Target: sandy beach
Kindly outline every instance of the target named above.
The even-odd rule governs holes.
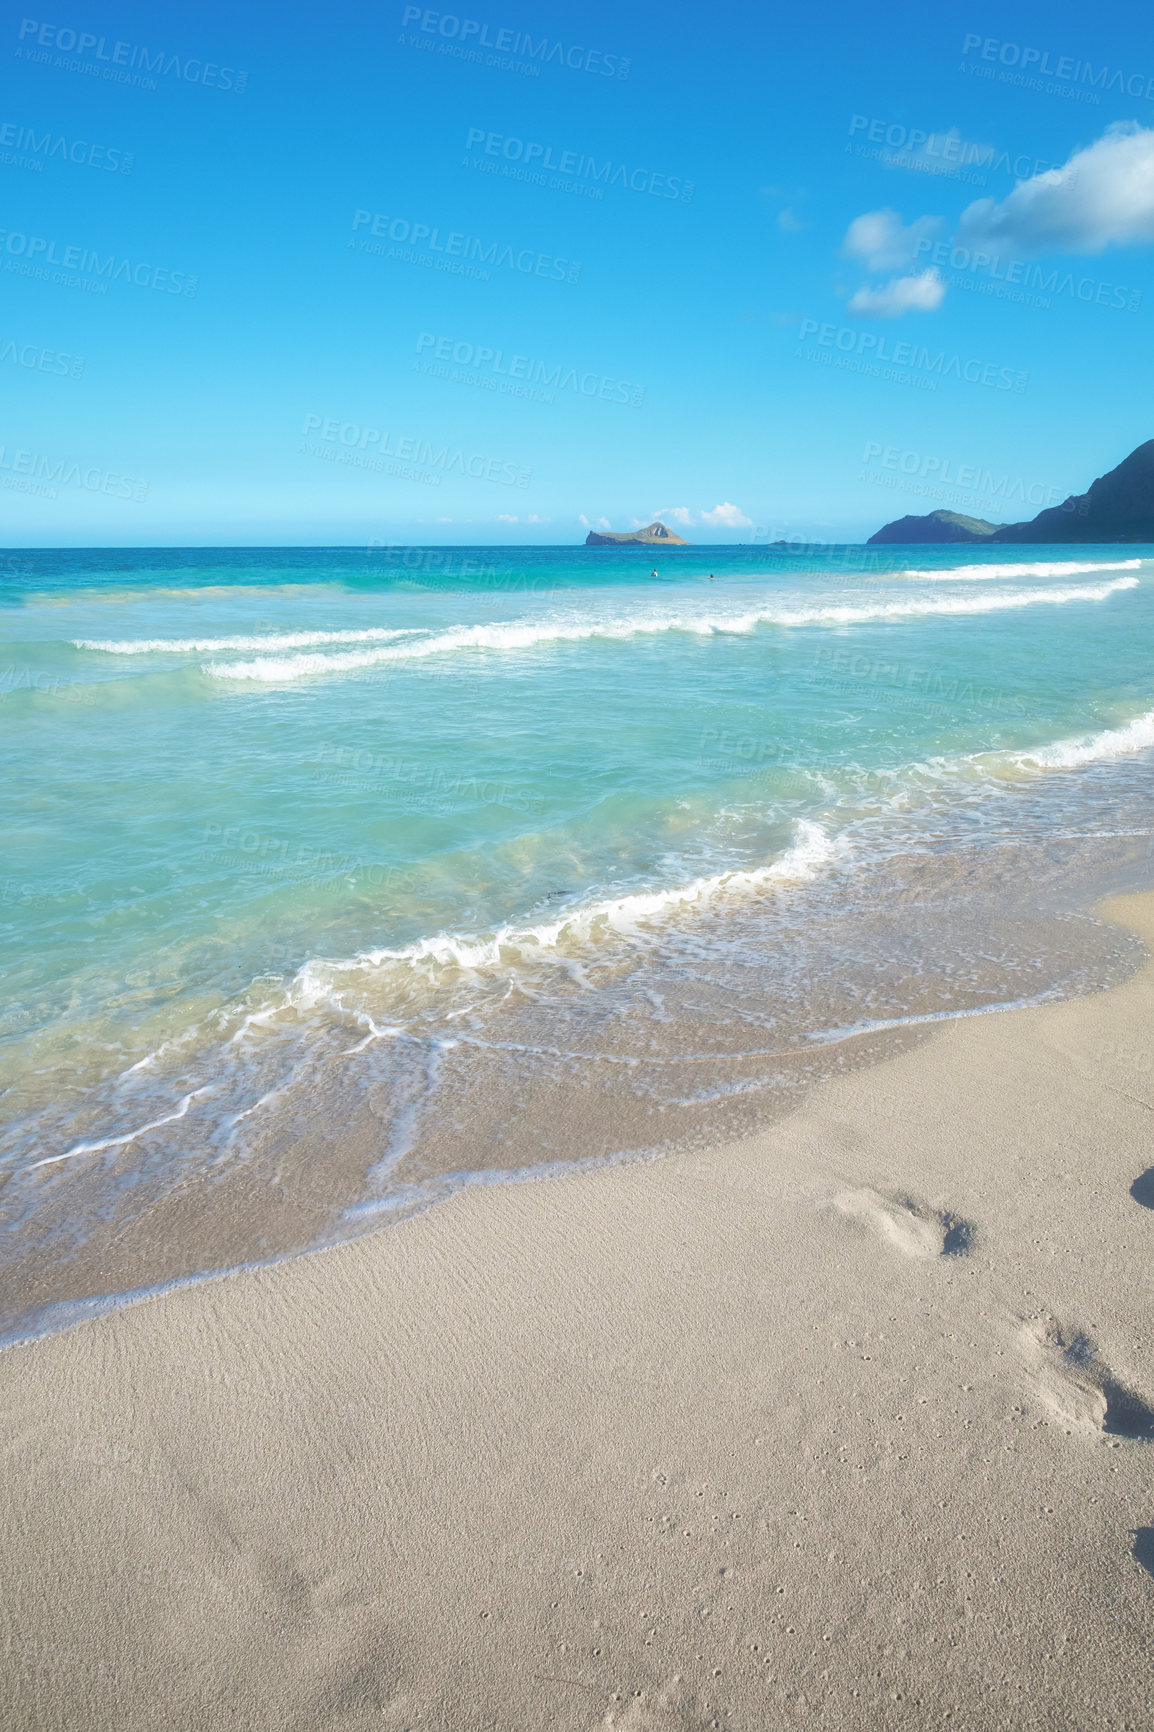
[[[390,1230],[329,1251],[174,1292],[2,1354],[4,1725],[38,1732],[194,1728],[496,1729],[899,1728],[1136,1728],[1149,1724],[1154,1636],[1154,1338],[1150,1328],[1154,1227],[1154,964],[1119,988],[1081,1001],[954,1021],[915,1050],[821,1086],[790,1119],[734,1146],[514,1186],[476,1186]],[[1154,896],[1120,898],[1102,910],[1154,947]]]

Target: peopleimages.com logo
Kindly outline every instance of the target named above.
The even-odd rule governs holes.
[[[135,154],[121,149],[78,139],[70,140],[47,129],[38,135],[34,127],[12,122],[0,123],[0,146],[28,152],[32,158],[49,160],[59,159],[111,173],[132,174]]]
[[[991,144],[967,141],[954,131],[942,133],[854,114],[849,124],[849,138],[855,138],[860,132],[871,144],[884,145],[887,151],[902,153],[891,157],[879,152],[879,160],[899,166],[913,166],[950,176],[955,169],[972,166],[1006,174],[1016,179],[1030,179],[1049,172],[1054,178],[1051,185],[1073,185],[1077,174],[1061,163],[1020,152],[1014,155]]]
[[[61,486],[75,486],[85,491],[141,502],[146,498],[149,487],[148,481],[93,466],[88,466],[26,450],[11,451],[0,445],[0,470],[4,487],[53,499]]]
[[[463,48],[488,49],[499,55],[510,55],[526,63],[557,64],[570,70],[623,80],[628,79],[632,61],[616,55],[575,45],[566,46],[559,40],[551,41],[546,35],[535,41],[528,33],[508,28],[497,28],[491,39],[490,24],[407,4],[402,15],[402,29],[411,24],[417,25],[419,32],[451,42]]]
[[[1126,74],[1103,63],[1096,71],[1091,63],[1068,56],[1058,56],[1052,66],[1050,51],[971,33],[964,36],[963,59],[976,52],[979,61],[1011,69],[1028,76],[1020,81],[1038,89],[1043,77],[1054,78],[1072,86],[1088,85],[1094,88],[1086,93],[1089,100],[1098,101],[1097,91],[1117,90],[1122,95],[1154,101],[1154,77],[1141,73]]]
[[[195,299],[199,278],[141,261],[135,264],[128,258],[118,258],[115,254],[99,255],[95,250],[74,245],[63,246],[63,256],[57,256],[57,241],[0,229],[0,248],[10,256],[3,267],[7,270],[51,280],[51,274],[44,267],[54,266],[69,272],[78,272],[104,282],[121,280],[140,287]]]
[[[512,353],[507,355],[503,349],[423,332],[418,334],[417,355],[431,349],[436,362],[453,363],[459,369],[472,369],[472,375],[464,375],[464,382],[481,381],[489,372],[500,377],[489,382],[492,388],[514,395],[540,396],[541,392],[570,390],[588,398],[640,407],[645,397],[645,386],[560,363],[551,364],[527,355]],[[446,367],[441,370],[442,376],[453,378]],[[541,399],[551,403],[554,399],[549,395]]]
[[[1023,297],[1066,294],[1085,303],[1136,313],[1141,307],[1142,291],[1090,277],[1076,277],[1074,273],[1053,267],[1048,272],[1041,264],[1003,258],[999,255],[924,238],[917,243],[917,254],[935,267],[947,267],[956,273],[969,273],[987,277],[994,283],[1005,285],[1008,291],[1020,286]]]
[[[941,351],[934,353],[931,348],[913,341],[891,342],[889,338],[871,332],[806,318],[801,323],[799,336],[802,341],[814,334],[822,347],[864,360],[869,364],[887,362],[898,368],[911,368],[917,373],[935,378],[955,377],[959,380],[1003,391],[1025,392],[1029,375],[1013,368]]]
[[[453,473],[502,485],[529,488],[533,470],[518,464],[450,447],[416,435],[398,436],[395,442],[391,431],[309,413],[301,430],[304,437],[315,432],[333,448],[334,460],[348,461],[356,468],[379,470],[384,457],[438,471],[443,475]],[[346,449],[337,457],[340,446]]]
[[[878,457],[885,471],[945,486],[955,486],[985,498],[1005,503],[1018,501],[1024,506],[1053,507],[1067,497],[1061,487],[1004,473],[999,476],[989,468],[973,462],[958,463],[955,458],[888,446],[876,441],[866,441],[861,462],[868,467]]]
[[[85,359],[36,344],[19,344],[13,339],[0,339],[0,362],[8,361],[24,368],[63,377],[82,378],[85,365]]]
[[[485,156],[523,165],[525,169],[550,170],[562,176],[591,181],[605,187],[619,186],[623,189],[686,203],[693,202],[695,182],[640,167],[631,169],[606,157],[600,162],[590,154],[472,127],[467,132],[465,153],[477,146]]]
[[[401,245],[407,242],[413,247],[426,246],[430,253],[443,255],[446,265],[455,262],[457,268],[467,271],[471,265],[505,267],[525,275],[572,284],[579,282],[582,267],[580,263],[495,241],[488,243],[459,231],[448,231],[442,242],[440,228],[358,208],[354,215],[352,227],[355,232],[368,224],[370,235]]]
[[[194,58],[181,58],[178,54],[125,41],[116,41],[107,53],[107,37],[25,18],[19,26],[18,41],[26,46],[16,50],[17,56],[41,63],[52,63],[48,50],[80,56],[75,68],[117,82],[140,82],[133,73],[174,77],[181,81],[240,94],[246,89],[248,72]],[[157,88],[149,79],[148,87]],[[68,69],[67,62],[57,61]]]

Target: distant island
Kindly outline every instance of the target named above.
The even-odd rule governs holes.
[[[1082,543],[1154,542],[1154,439],[1139,446],[1114,469],[1094,481],[1086,494],[1068,497],[1062,504],[1043,510],[1031,521],[999,525],[940,509],[923,516],[907,516],[889,523],[869,538],[867,545],[902,543],[1004,542]]]
[[[642,530],[623,533],[589,531],[586,541],[586,546],[625,545],[644,545],[687,546],[691,544],[671,532],[663,523],[657,521]]]
[[[945,510],[937,510],[925,516],[909,515],[886,525],[871,538],[867,544],[970,542],[990,538],[1002,526]]]

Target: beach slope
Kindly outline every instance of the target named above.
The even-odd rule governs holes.
[[[388,1232],[290,1263],[181,1290],[0,1355],[5,1726],[33,1729],[333,1728],[472,1729],[927,1728],[1135,1727],[1148,1722],[1154,1632],[1154,1342],[1150,1328],[1154,1230],[1154,967],[1117,989],[1082,1001],[957,1021],[904,1056],[825,1084],[788,1121],[738,1145],[519,1186],[473,1188]],[[1154,941],[1154,897],[1119,899],[1104,911]]]

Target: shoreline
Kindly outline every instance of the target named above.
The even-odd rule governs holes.
[[[956,550],[938,548],[878,593],[871,575],[822,556],[784,585],[746,578],[760,558],[725,559],[708,587],[680,568],[668,593],[580,555],[508,559],[509,593],[496,602],[487,579],[468,604],[402,580],[401,564],[360,593],[348,561],[322,557],[181,564],[192,588],[130,555],[32,561],[54,597],[13,618],[12,781],[20,822],[4,917],[10,927],[1,1162],[8,1233],[0,1337],[40,1306],[164,1286],[200,1273],[255,1264],[360,1230],[371,1211],[457,1186],[468,1175],[727,1143],[787,1114],[838,1053],[829,1036],[869,1025],[869,1054],[916,1037],[914,1018],[1106,984],[1132,962],[1081,914],[1092,899],[1148,881],[1152,717],[1143,649],[1151,612],[1149,584],[1109,559],[1108,582],[1050,588],[1055,570],[1085,574],[1085,559],[958,566]],[[324,578],[313,596],[267,606],[249,578]],[[101,575],[137,584],[108,598],[78,585]],[[140,851],[124,850],[106,811],[139,828]],[[493,701],[492,725],[478,731],[475,706]]]
[[[417,1039],[378,1040],[394,1019],[387,990],[374,989],[296,1032],[294,1050],[270,1041],[270,1068],[211,1069],[212,1050],[171,1056],[172,1085],[138,1061],[146,1085],[133,1103],[106,1089],[100,1114],[69,1123],[69,1091],[42,1076],[45,1140],[4,1188],[9,1234],[0,1350],[159,1294],[292,1259],[394,1224],[469,1188],[699,1152],[755,1136],[791,1117],[825,1079],[868,1067],[933,1037],[935,1024],[1074,997],[1128,977],[1144,952],[1134,936],[1092,914],[1101,898],[1150,881],[1142,847],[1151,832],[1130,822],[1145,786],[1077,773],[1072,796],[1044,781],[1016,792],[1017,805],[969,838],[959,823],[948,847],[911,847],[886,861],[836,863],[826,871],[626,939],[599,953],[605,984],[565,999],[564,959],[547,956],[546,995],[485,1010],[472,1030],[454,1023],[447,998],[437,1026],[410,1017]],[[266,1099],[273,1107],[220,1159],[215,1126],[245,1119]],[[1081,801],[1079,827],[1040,833],[1055,794]],[[705,992],[696,965],[706,944],[716,956]],[[57,1095],[66,1108],[54,1124],[48,1114]],[[320,975],[351,964],[313,963]]]
[[[1154,1357],[1147,1324],[1154,1202],[1152,1167],[1154,960],[1106,993],[955,1021],[896,1057],[820,1084],[790,1116],[736,1143],[515,1185],[473,1185],[394,1227],[268,1268],[217,1276],[0,1354],[10,1617],[10,1725],[30,1728],[230,1726],[676,1728],[814,1723],[841,1728],[1140,1725],[1152,1652]],[[1109,899],[1100,912],[1154,949],[1154,893]]]

